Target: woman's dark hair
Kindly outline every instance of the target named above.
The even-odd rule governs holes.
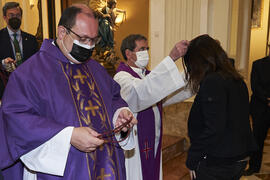
[[[188,85],[195,94],[198,91],[200,83],[205,77],[207,75],[213,72],[217,72],[224,78],[231,78],[235,80],[242,80],[242,77],[231,64],[228,57],[226,53],[222,48],[219,42],[207,35],[202,35],[195,38],[191,41],[187,52],[184,57],[184,67],[186,78]]]

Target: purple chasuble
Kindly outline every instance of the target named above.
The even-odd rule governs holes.
[[[160,170],[160,157],[161,153],[162,131],[162,103],[160,102],[158,103],[158,107],[160,114],[161,123],[160,132],[160,139],[158,147],[156,156],[154,156],[155,146],[155,118],[152,106],[138,113],[137,118],[138,122],[137,126],[138,132],[138,138],[142,168],[142,175],[144,180],[159,180]],[[140,76],[127,65],[124,63],[122,61],[117,69],[117,72],[123,71],[127,72],[133,76],[133,77],[141,79]],[[150,71],[146,70],[146,75],[150,73]]]
[[[0,125],[0,130],[4,130],[0,135],[0,140],[4,143],[1,149],[0,164],[5,179],[12,180],[23,179],[23,165],[19,158],[47,141],[68,126],[80,127],[84,126],[89,127],[100,133],[113,129],[112,119],[116,110],[127,105],[120,96],[120,86],[111,78],[103,67],[93,59],[84,64],[70,64],[68,60],[57,47],[53,45],[51,40],[44,40],[40,51],[38,52],[17,68],[11,75],[5,92],[2,101]],[[126,180],[125,174],[124,157],[123,151],[118,144],[105,144],[89,154],[82,152],[71,145],[63,177],[56,176],[42,173],[37,173],[37,180],[72,180],[76,179],[83,180]]]

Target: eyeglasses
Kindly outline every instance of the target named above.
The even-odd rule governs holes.
[[[116,128],[112,130],[105,132],[103,132],[100,136],[99,134],[98,138],[102,139],[107,143],[118,143],[123,141],[128,137],[130,133],[130,129],[129,124],[131,122],[132,118],[132,116],[129,120]],[[118,140],[113,140],[113,136],[118,133],[121,132],[122,129],[124,128],[127,127],[128,129],[127,133],[124,137],[117,141]]]
[[[94,38],[86,37],[82,37],[70,29],[71,28],[65,27],[67,30],[71,32],[79,38],[79,42],[83,44],[87,44],[89,43],[94,44],[98,44],[100,42],[101,38],[101,37],[98,36]]]
[[[17,17],[17,18],[21,18],[21,14],[16,14],[10,13],[6,15],[8,16],[6,17],[10,18]]]
[[[150,47],[142,47],[140,48],[139,48],[137,52],[142,51],[143,51],[147,50],[148,52],[149,48]],[[134,50],[135,50],[135,49],[134,48]]]

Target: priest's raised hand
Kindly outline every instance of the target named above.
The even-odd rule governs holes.
[[[174,61],[175,61],[181,57],[182,57],[186,54],[188,47],[189,43],[190,42],[186,40],[182,40],[177,43],[175,45],[171,51],[169,55],[172,59]]]

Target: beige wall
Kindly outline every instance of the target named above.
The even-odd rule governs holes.
[[[123,60],[120,50],[121,43],[122,41],[127,35],[132,34],[141,34],[147,37],[148,39],[148,33],[149,19],[148,21],[149,13],[149,0],[118,0],[117,3],[117,8],[121,9],[126,10],[126,21],[122,24],[120,26],[116,32],[115,33],[115,42],[116,40],[115,48],[117,55]]]
[[[164,56],[168,55],[170,51],[174,44],[180,40],[185,39],[190,40],[199,35],[207,33],[213,37],[219,39],[221,43],[225,50],[228,50],[229,46],[228,46],[230,39],[230,28],[231,16],[230,12],[231,4],[231,0],[172,0],[168,1],[164,0],[150,0],[150,22],[151,22],[150,26],[151,48],[152,48],[151,55],[152,59],[151,64],[151,69],[155,67],[162,59]],[[178,63],[180,70],[181,68],[181,63]]]
[[[250,53],[249,70],[249,74],[250,74],[253,61],[264,57],[266,56],[266,52],[267,36],[268,20],[269,12],[269,8],[270,0],[263,0],[264,3],[262,9],[262,22],[261,20],[262,26],[259,28],[252,28],[251,30],[251,34]]]

